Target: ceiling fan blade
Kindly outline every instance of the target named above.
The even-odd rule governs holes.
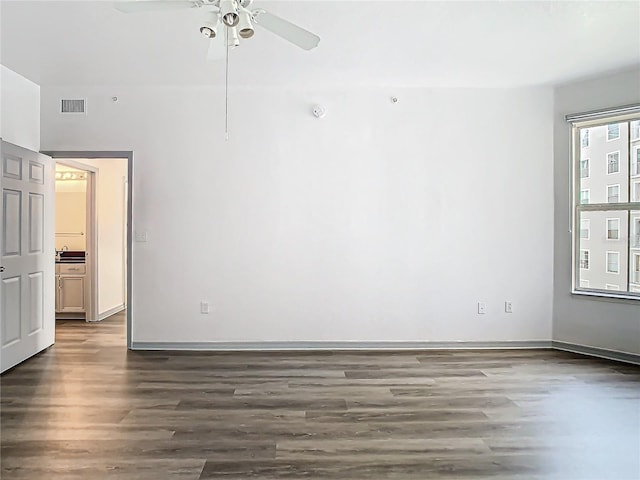
[[[224,59],[226,55],[226,27],[220,27],[217,34],[215,38],[211,39],[209,42],[209,47],[207,55],[207,61],[216,61]]]
[[[284,19],[265,11],[260,10],[255,13],[255,23],[260,26],[305,50],[310,50],[316,47],[320,41],[320,37]]]
[[[124,13],[133,13],[155,11],[197,8],[202,6],[202,2],[199,0],[135,0],[133,1],[120,1],[114,2],[114,8]]]

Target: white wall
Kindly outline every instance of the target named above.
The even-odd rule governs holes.
[[[224,142],[224,92],[214,88],[43,88],[43,147],[47,150],[134,150],[134,229],[148,232],[149,242],[134,244],[133,287],[133,342],[281,341],[480,341],[551,340],[553,222],[552,183],[553,90],[547,88],[502,90],[476,89],[345,88],[341,90],[269,89],[242,89],[230,91],[230,141]],[[57,114],[58,99],[68,94],[88,99],[89,115],[63,117]],[[310,108],[318,101],[329,111],[324,119],[313,118]],[[212,303],[210,315],[198,313],[201,299]],[[488,314],[476,314],[476,301],[487,301]],[[514,314],[504,314],[503,301],[513,301]],[[396,105],[390,101],[391,94],[400,98]]]
[[[558,87],[555,91],[554,159],[555,196],[554,291],[553,340],[631,353],[640,354],[640,306],[637,301],[609,300],[571,295],[571,225],[570,180],[571,162],[571,127],[564,119],[564,115],[574,113],[631,104],[640,102],[640,69]]]
[[[36,152],[40,151],[40,87],[34,83],[0,64],[0,137],[4,140]]]
[[[73,192],[56,190],[55,199],[55,229],[56,233],[55,242],[55,246],[56,250],[61,250],[66,246],[68,250],[86,251],[86,192]],[[55,182],[57,187],[62,182]],[[75,235],[82,232],[85,235]]]

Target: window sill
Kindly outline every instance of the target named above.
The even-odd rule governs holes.
[[[572,296],[579,297],[584,297],[587,299],[603,301],[613,301],[617,303],[624,303],[635,304],[640,301],[640,295],[629,294],[598,291],[575,290],[575,289],[570,292]]]

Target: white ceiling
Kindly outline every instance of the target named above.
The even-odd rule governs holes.
[[[230,81],[234,85],[376,85],[505,87],[560,83],[605,72],[629,68],[640,64],[640,1],[532,1],[337,1],[254,1],[253,6],[268,9],[322,36],[320,47],[307,53],[262,29],[232,52]],[[204,13],[202,9],[125,15],[113,9],[111,2],[1,1],[1,63],[41,85],[195,85],[222,84],[225,62],[206,62],[207,42],[198,31]]]

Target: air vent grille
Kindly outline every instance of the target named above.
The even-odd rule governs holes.
[[[61,99],[61,113],[68,114],[68,113],[75,114],[86,114],[86,104],[85,99]]]

